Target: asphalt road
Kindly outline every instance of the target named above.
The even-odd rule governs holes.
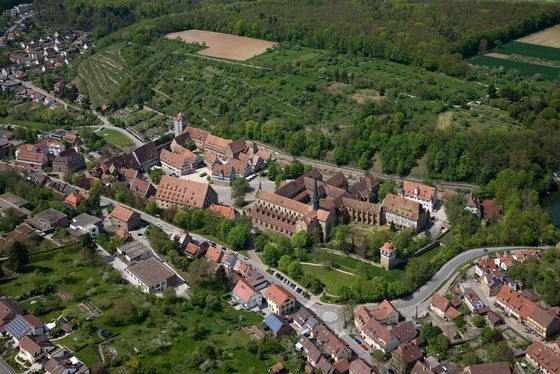
[[[411,295],[404,298],[392,301],[396,308],[404,315],[414,315],[415,308],[421,304],[433,294],[457,269],[461,265],[467,262],[490,253],[522,248],[519,246],[499,246],[501,247],[484,247],[471,249],[461,253],[453,258],[443,265],[429,281]],[[487,252],[483,252],[483,248],[487,248]],[[529,247],[521,247],[524,248],[531,248]],[[540,248],[538,247],[530,247],[533,248]]]
[[[0,374],[16,374],[16,373],[1,357],[0,360]]]

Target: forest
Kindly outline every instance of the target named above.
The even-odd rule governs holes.
[[[142,0],[96,1],[48,0],[40,1],[42,11],[39,15],[43,21],[57,26],[90,30],[98,37],[103,36],[130,24],[146,19],[169,14],[157,23],[171,31],[194,28],[230,33],[330,50],[339,53],[380,57],[401,63],[420,66],[430,70],[438,69],[448,74],[464,75],[467,66],[462,57],[474,54],[478,51],[482,38],[488,48],[554,24],[560,21],[560,4],[539,2],[513,3],[498,1],[443,0],[397,1],[384,0],[368,1],[335,0],[315,1],[275,0],[230,2],[226,1],[168,0],[155,2]]]

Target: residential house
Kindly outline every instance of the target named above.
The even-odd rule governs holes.
[[[187,257],[192,258],[197,258],[203,256],[206,252],[208,250],[209,246],[208,242],[203,242],[199,243],[190,241],[187,245],[184,250]]]
[[[421,204],[424,210],[432,214],[437,206],[438,200],[438,196],[435,187],[428,186],[423,184],[408,181],[404,181],[402,190],[400,195],[407,199]]]
[[[464,368],[462,374],[512,374],[512,371],[508,362],[494,362],[492,363],[488,363],[473,365],[468,366]]]
[[[423,358],[424,354],[420,348],[412,344],[407,343],[400,346],[392,353],[391,365],[395,373],[400,374],[404,374],[415,365],[415,363]]]
[[[442,295],[438,293],[434,293],[432,297],[431,302],[429,307],[438,317],[446,319],[451,321],[459,317],[461,314],[456,308],[452,306],[450,301]]]
[[[122,180],[126,181],[129,185],[134,181],[134,179],[138,178],[139,174],[138,170],[134,168],[121,167],[118,171],[118,173],[121,179]]]
[[[90,215],[86,213],[82,213],[72,219],[72,223],[70,225],[70,233],[78,236],[87,234],[96,239],[98,235],[103,226],[102,221],[100,218]]]
[[[243,279],[240,279],[237,283],[232,292],[232,297],[233,301],[237,303],[244,309],[252,309],[261,305],[262,303],[262,295]]]
[[[160,261],[154,257],[149,257],[148,259],[134,263],[125,269],[125,274],[131,283],[139,288],[146,293],[161,293],[167,288],[175,285],[177,281],[176,274]]]
[[[230,185],[232,184],[234,179],[237,177],[237,173],[234,167],[230,164],[215,164],[212,168],[212,182],[217,184]]]
[[[528,363],[537,369],[541,372],[545,374],[560,374],[560,355],[550,348],[544,345],[544,343],[540,341],[537,341],[526,348],[525,353],[525,357]]]
[[[156,194],[156,189],[153,184],[146,180],[137,177],[135,177],[130,185],[130,190],[145,199],[146,199]]]
[[[138,168],[142,170],[147,170],[151,166],[155,165],[159,160],[159,153],[156,146],[154,142],[149,142],[135,149],[132,153],[136,160],[138,164]]]
[[[307,360],[312,367],[317,367],[317,364],[322,357],[322,354],[318,347],[311,340],[304,336],[301,336],[299,343],[301,345],[302,349],[307,357]]]
[[[24,144],[16,149],[16,159],[18,163],[28,165],[34,168],[39,169],[47,165],[48,161],[47,157],[44,153],[39,151],[34,145]]]
[[[375,349],[379,349],[385,354],[393,351],[399,344],[398,338],[386,327],[382,325],[374,318],[370,318],[361,328],[357,329],[364,341]]]
[[[214,246],[209,246],[206,252],[205,257],[207,259],[212,262],[219,264],[220,264],[223,256],[223,251],[220,249]]]
[[[294,331],[293,330],[283,317],[275,314],[276,313],[269,313],[265,318],[263,322],[264,326],[268,329],[276,336],[280,336],[288,334]]]
[[[73,193],[67,196],[66,196],[64,201],[65,205],[75,210],[84,198],[80,193]]]
[[[18,356],[29,363],[33,364],[42,359],[46,357],[46,354],[54,350],[55,346],[47,337],[43,335],[39,336],[28,336],[23,337],[19,344],[19,349]]]
[[[282,286],[273,284],[262,293],[272,311],[279,315],[285,315],[291,312],[295,309],[296,304],[296,300],[294,296]]]
[[[377,370],[375,370],[366,362],[362,359],[361,358],[357,358],[357,359],[351,361],[348,370],[349,370],[349,374],[370,374],[377,373]]]
[[[486,297],[491,297],[496,296],[504,284],[495,274],[491,273],[489,274],[484,274],[479,280],[481,285],[481,289],[484,293]]]
[[[333,336],[332,338],[327,341],[324,345],[325,350],[330,356],[330,357],[336,361],[343,360],[343,359],[348,360],[352,356],[352,352],[350,348],[346,345],[342,339]]]
[[[68,150],[60,152],[58,156],[53,160],[52,165],[53,172],[65,173],[70,172],[75,172],[79,170],[85,169],[85,165],[86,167],[84,156],[73,148],[66,149]]]
[[[414,322],[409,320],[410,321],[405,321],[401,322],[396,325],[390,330],[392,335],[396,337],[399,340],[400,344],[406,343],[410,342],[418,336],[418,331]]]
[[[475,291],[471,288],[466,288],[463,294],[465,303],[471,312],[474,312],[483,307],[484,307],[484,303],[482,301],[478,296]]]
[[[380,213],[382,221],[388,225],[392,225],[403,228],[413,228],[417,232],[422,230],[427,220],[427,216],[421,204],[414,201],[408,200],[403,197],[389,193],[383,200]]]
[[[67,216],[59,211],[52,208],[48,208],[32,217],[26,219],[26,223],[30,225],[40,231],[46,233],[52,232],[56,228],[65,228],[69,226]]]
[[[201,161],[199,157],[196,154],[184,148],[179,152],[172,152],[162,148],[160,155],[160,160],[163,167],[170,170],[180,176],[190,174],[194,172],[196,168],[200,165]]]
[[[209,206],[208,210],[214,213],[219,216],[232,220],[234,220],[238,218],[239,214],[235,209],[229,206],[214,203]]]
[[[147,259],[151,257],[152,253],[150,249],[145,246],[144,244],[139,241],[131,241],[117,247],[117,253],[123,258],[126,263],[139,262]]]
[[[213,203],[218,203],[218,196],[215,190],[209,184],[175,178],[168,176],[163,176],[160,181],[155,197],[158,207],[163,208],[167,208],[172,205],[185,206],[206,209]]]
[[[50,359],[44,364],[43,369],[46,374],[90,374],[90,369],[74,355],[72,351],[65,347],[59,347],[49,354]]]
[[[121,205],[116,205],[110,213],[109,218],[112,224],[117,227],[129,231],[133,230],[137,228],[141,225],[141,218],[140,214],[125,207]]]
[[[14,318],[5,326],[5,330],[12,338],[18,344],[26,335],[40,336],[46,334],[46,328],[45,324],[32,314],[19,314]]]
[[[242,177],[244,178],[252,174],[253,172],[251,165],[249,161],[244,161],[237,159],[233,159],[229,161],[229,163],[233,168],[235,172],[238,177]]]
[[[178,244],[179,248],[184,249],[187,247],[190,242],[191,242],[192,238],[188,232],[186,231],[177,231],[171,235],[171,239]]]
[[[24,314],[24,309],[15,301],[11,299],[3,297],[0,297],[0,336],[4,333],[6,325],[7,325],[18,315]]]

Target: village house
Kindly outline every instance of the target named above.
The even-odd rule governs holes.
[[[53,172],[64,173],[71,172],[75,172],[79,170],[85,169],[85,165],[86,167],[84,156],[73,148],[66,149],[68,150],[60,152],[58,156],[54,158],[52,164],[52,168]]]
[[[269,313],[265,318],[263,322],[264,328],[269,330],[276,336],[281,336],[286,335],[293,332],[293,330],[291,327],[283,317],[278,315],[274,313]]]
[[[452,321],[459,317],[461,314],[456,308],[452,306],[450,301],[442,295],[438,293],[434,293],[431,300],[429,307],[438,317],[451,321]]]
[[[138,177],[135,177],[130,184],[130,190],[137,195],[145,199],[146,199],[156,194],[156,189],[153,184],[146,180]]]
[[[151,250],[142,243],[138,241],[131,241],[117,247],[117,253],[123,258],[126,263],[139,262],[151,258],[152,254]]]
[[[209,206],[208,210],[212,212],[218,216],[229,219],[230,220],[234,220],[238,218],[239,214],[235,209],[229,206],[214,203]]]
[[[379,305],[377,309],[373,310],[369,310],[364,306],[360,307],[355,314],[354,319],[355,324],[357,328],[361,328],[371,318],[375,318],[379,322],[383,324],[390,325],[396,324],[399,320],[400,316],[399,312],[396,309],[391,303],[391,302],[385,299]]]
[[[416,362],[422,359],[424,355],[421,349],[413,344],[408,343],[400,346],[392,353],[391,365],[395,373],[400,374],[404,374],[415,365]]]
[[[560,330],[560,318],[551,314],[546,310],[533,302],[519,292],[512,289],[506,285],[503,285],[496,297],[496,304],[504,310],[506,314],[515,317],[518,321],[531,329],[542,337],[547,339],[557,335]]]
[[[355,183],[348,190],[351,195],[355,199],[362,201],[373,203],[377,202],[378,198],[378,192],[380,187],[380,183],[371,175],[367,175],[361,178]],[[344,189],[348,189],[348,182],[345,177],[336,174],[332,177],[326,183],[332,185],[335,181],[335,177],[339,179],[339,180],[343,182],[338,184],[337,187]]]
[[[261,306],[262,302],[262,295],[243,279],[240,279],[237,283],[232,292],[232,300],[236,303],[240,305],[244,309],[252,309]]]
[[[365,342],[367,344],[371,346],[375,349],[381,350],[384,354],[392,352],[400,343],[397,337],[386,327],[382,325],[374,318],[370,318],[363,326],[359,327],[357,325],[357,330]]]
[[[426,213],[420,204],[414,201],[408,200],[403,197],[389,193],[387,194],[382,203],[380,215],[382,222],[388,225],[393,225],[399,228],[412,228],[418,232],[422,230],[426,224],[427,218]]]
[[[185,149],[179,152],[172,152],[162,148],[160,155],[160,159],[162,167],[166,169],[170,170],[180,176],[190,174],[194,172],[195,170],[201,163],[200,157],[189,150]]]
[[[423,361],[417,360],[410,373],[413,374],[435,374],[435,372],[430,369],[427,365],[422,362]]]
[[[4,297],[0,297],[0,335],[2,335],[5,331],[6,326],[18,315],[24,314],[24,309],[15,301],[9,298]]]
[[[237,176],[245,178],[253,173],[253,170],[249,161],[244,161],[237,159],[232,159],[228,162],[233,168],[234,169]]]
[[[402,191],[401,189],[401,194],[404,198],[421,204],[425,212],[433,213],[438,203],[438,196],[435,187],[425,185],[408,181],[404,181]]]
[[[65,228],[69,226],[67,216],[59,211],[52,208],[49,208],[41,212],[30,218],[27,218],[25,222],[40,231],[44,233],[48,233],[52,232],[56,228]]]
[[[34,168],[39,169],[47,165],[48,161],[47,156],[42,152],[34,145],[24,144],[16,149],[16,159],[18,163],[23,164],[29,165]]]
[[[349,374],[371,374],[379,372],[377,371],[379,370],[374,370],[370,365],[360,358],[358,358],[350,362],[348,370]]]
[[[32,314],[19,314],[14,318],[5,326],[5,330],[12,338],[14,342],[19,343],[25,336],[29,335],[34,336],[38,336],[45,335],[46,331],[46,328],[45,324]]]
[[[540,341],[537,341],[526,348],[525,353],[525,357],[528,363],[541,372],[545,374],[560,374],[560,355],[552,349],[544,345],[544,343]]]
[[[137,228],[141,225],[141,218],[140,214],[125,207],[121,205],[116,205],[110,213],[109,218],[112,224],[118,228],[123,229],[129,231],[133,230]]]
[[[462,374],[512,374],[512,371],[508,362],[491,362],[493,363],[488,363],[473,365],[468,366],[464,368]]]
[[[262,293],[273,313],[280,315],[285,315],[293,312],[296,306],[296,300],[294,296],[282,286],[273,284]]]
[[[217,264],[220,264],[223,256],[224,254],[222,250],[214,246],[209,246],[206,252],[205,257],[208,260]]]
[[[99,233],[103,227],[102,221],[99,217],[92,216],[86,213],[82,213],[72,219],[72,223],[70,223],[70,233],[77,236],[83,235],[87,234],[94,238],[98,237]]]
[[[167,208],[172,205],[185,206],[206,209],[213,203],[218,203],[218,196],[215,190],[209,184],[175,178],[168,176],[163,176],[160,181],[155,197],[156,203],[160,208]]]
[[[230,164],[223,164],[217,163],[212,166],[212,182],[217,184],[226,185],[231,185],[236,178],[237,177],[237,173],[234,167]]]
[[[201,257],[205,254],[209,247],[209,246],[208,242],[203,242],[199,243],[197,242],[189,241],[184,249],[184,251],[187,257],[192,258],[197,258]]]
[[[76,209],[81,202],[85,198],[79,193],[72,193],[65,197],[64,202],[65,205],[73,209]]]
[[[474,312],[478,310],[483,307],[484,307],[484,303],[482,301],[478,296],[475,291],[471,288],[466,288],[463,294],[465,303],[471,312]]]
[[[203,150],[206,140],[210,133],[207,131],[202,129],[189,126],[185,126],[183,131],[180,135],[175,137],[171,144],[171,151],[176,151],[175,147],[178,146],[185,147],[188,141],[190,140],[195,143],[196,149]]]
[[[40,336],[25,336],[19,343],[19,349],[18,356],[29,363],[33,364],[42,359],[46,357],[46,354],[54,350],[55,346],[46,336],[42,335]]]
[[[135,179],[139,177],[139,173],[137,169],[133,168],[121,167],[118,171],[118,173],[120,177],[120,179],[125,181],[130,185]]]
[[[145,293],[162,293],[166,288],[174,286],[176,283],[176,274],[160,261],[154,257],[149,257],[148,259],[134,263],[125,269],[125,274],[128,280],[135,286],[139,287]]]
[[[135,149],[132,153],[136,160],[138,164],[138,169],[142,170],[146,170],[150,167],[156,164],[159,160],[159,153],[156,146],[153,142],[149,142]]]
[[[60,346],[49,354],[49,360],[44,364],[43,369],[46,374],[90,374],[90,369],[74,355],[72,351],[65,347]]]

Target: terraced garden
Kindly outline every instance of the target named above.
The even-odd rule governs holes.
[[[155,111],[135,106],[136,107],[129,107],[118,111],[113,114],[110,119],[112,122],[120,126],[126,126],[126,128],[133,132],[146,141],[159,137],[163,134],[172,130],[172,120],[166,116]]]

